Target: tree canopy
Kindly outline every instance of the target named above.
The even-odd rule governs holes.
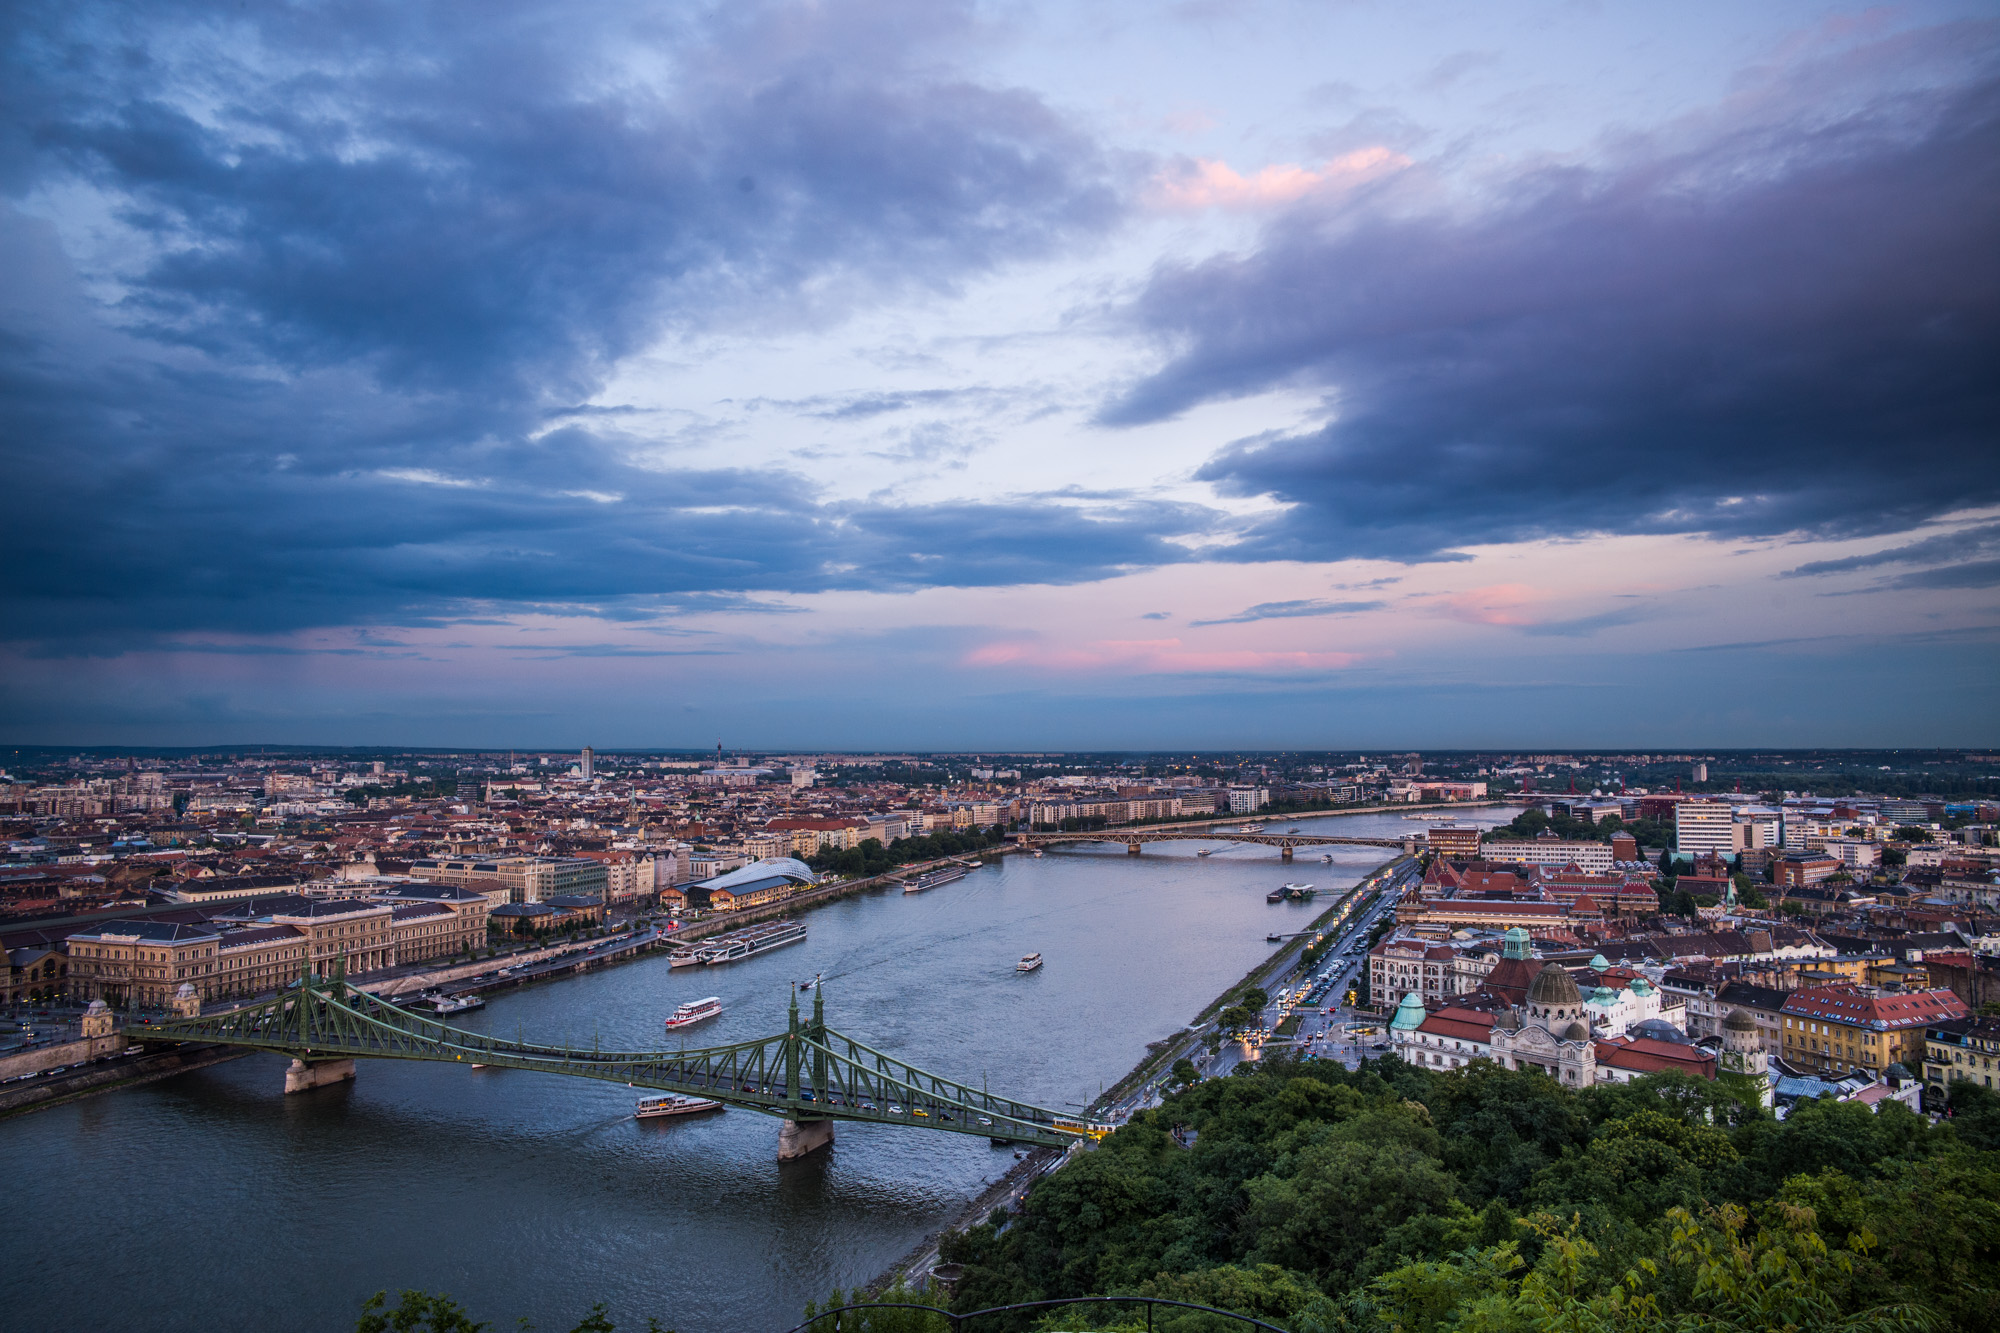
[[[2000,1099],[1973,1089],[1954,1100],[1955,1116],[1937,1127],[1894,1102],[1879,1111],[1821,1098],[1778,1122],[1733,1086],[1669,1075],[1572,1091],[1546,1077],[1481,1063],[1444,1073],[1383,1058],[1351,1073],[1335,1063],[1274,1059],[1238,1076],[1188,1085],[1031,1190],[1019,1212],[945,1240],[945,1257],[965,1265],[954,1309],[1090,1294],[1167,1296],[1230,1308],[1300,1330],[1592,1330],[1771,1329],[1969,1330],[2000,1327]],[[1154,1327],[1172,1333],[1223,1328],[1212,1316],[1154,1310]],[[1107,1311],[1098,1325],[1073,1308],[1062,1327],[1124,1327],[1134,1315]]]

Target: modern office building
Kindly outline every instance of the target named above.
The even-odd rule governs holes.
[[[507,887],[509,903],[540,902],[557,895],[576,894],[606,895],[609,890],[609,873],[604,863],[588,858],[505,857],[490,860],[424,859],[412,863],[410,874],[416,879],[465,885],[478,880],[496,881]]]
[[[1680,803],[1675,811],[1676,829],[1676,852],[1682,856],[1693,857],[1709,853],[1725,858],[1733,857],[1737,852],[1734,809],[1726,800],[1691,799]]]

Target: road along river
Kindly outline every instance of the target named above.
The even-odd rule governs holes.
[[[285,1098],[281,1057],[261,1055],[0,1122],[16,1203],[0,1221],[0,1329],[349,1330],[362,1299],[380,1288],[446,1291],[501,1329],[524,1317],[543,1330],[566,1329],[601,1299],[621,1327],[642,1327],[648,1315],[683,1333],[748,1333],[791,1326],[807,1300],[871,1279],[1013,1164],[1013,1151],[951,1133],[840,1124],[833,1149],[781,1166],[775,1159],[777,1121],[735,1110],[694,1120],[635,1122],[633,1091],[588,1080],[422,1063],[361,1061],[356,1082]],[[670,969],[663,955],[497,996],[462,1025],[505,1035],[631,1051],[717,1044],[781,1031],[791,982],[822,974],[830,1025],[930,1070],[1058,1109],[1088,1102],[1272,950],[1265,934],[1308,922],[1325,904],[1266,904],[1265,893],[1286,881],[1312,881],[1323,893],[1350,885],[1391,853],[1358,847],[1283,864],[1273,849],[1183,842],[1131,857],[1116,843],[1015,856],[927,893],[871,892],[808,912],[808,941],[726,967]],[[1390,814],[1265,822],[1392,837],[1422,826]],[[712,994],[724,999],[723,1017],[669,1036],[661,1021],[677,1004]],[[1047,959],[1040,972],[1018,974],[1014,963],[1033,950]],[[1465,811],[1483,825],[1511,818],[1512,808]]]

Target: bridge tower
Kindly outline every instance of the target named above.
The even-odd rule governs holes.
[[[812,1028],[802,1033],[796,987],[788,984],[790,991],[789,1022],[784,1051],[787,1100],[795,1106],[801,1101],[801,1045],[808,1035],[818,1036],[823,1033],[823,1005],[816,985]],[[785,1161],[805,1156],[821,1148],[830,1146],[834,1140],[833,1123],[830,1119],[787,1119],[782,1122],[779,1133],[778,1160]],[[824,1054],[815,1049],[814,1060],[815,1077],[814,1096],[825,1097],[827,1087],[823,1076]]]
[[[351,1058],[308,1060],[302,1056],[294,1056],[285,1074],[284,1091],[287,1095],[304,1092],[356,1079],[355,1061]],[[337,1002],[345,997],[345,955],[338,955],[333,959],[328,976],[330,993]],[[308,959],[302,966],[298,1003],[301,1007],[308,1002],[306,995],[313,977],[309,950]]]

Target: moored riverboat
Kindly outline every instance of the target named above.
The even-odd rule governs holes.
[[[797,921],[778,921],[750,927],[703,942],[696,950],[697,960],[707,966],[737,961],[786,945],[802,941],[808,936],[805,923]]]

